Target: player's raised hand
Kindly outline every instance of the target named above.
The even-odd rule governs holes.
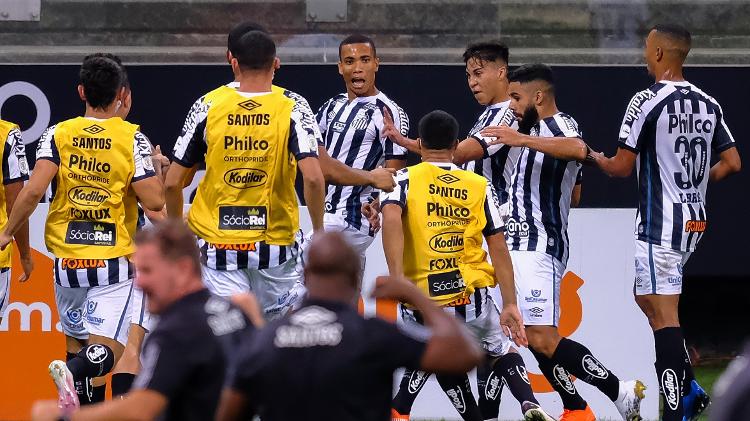
[[[526,336],[523,320],[519,310],[516,304],[505,304],[500,316],[500,322],[501,326],[506,333],[517,346],[528,347],[528,340]]]
[[[0,250],[4,250],[13,240],[13,237],[3,232],[4,233],[0,233]]]
[[[370,185],[375,188],[387,192],[392,192],[396,184],[394,177],[396,170],[391,168],[384,168],[380,167],[370,171],[371,182]]]
[[[157,145],[152,151],[152,160],[156,173],[162,177],[165,177],[170,164],[169,159],[165,156],[163,154],[160,148],[160,145]]]
[[[383,107],[381,110],[383,115],[383,125],[382,136],[386,137],[393,142],[399,146],[406,147],[409,142],[409,139],[405,138],[398,129],[395,125],[394,120],[392,115],[387,107]]]
[[[379,202],[380,201],[376,200],[375,201],[363,204],[361,209],[362,213],[367,219],[373,232],[376,233],[381,229],[381,224]]]
[[[510,146],[525,146],[524,143],[526,136],[515,129],[504,125],[499,126],[488,126],[481,131],[482,136],[496,138],[490,142],[490,145],[502,144]]]
[[[420,292],[415,285],[402,276],[380,276],[376,278],[375,289],[374,287],[372,294],[372,298],[383,299],[389,299],[408,303],[413,298],[415,293],[420,295]]]

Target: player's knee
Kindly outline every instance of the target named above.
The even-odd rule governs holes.
[[[548,357],[552,356],[560,340],[560,337],[555,327],[550,326],[527,326],[526,331],[527,337],[529,342],[529,346],[537,352],[541,353]]]

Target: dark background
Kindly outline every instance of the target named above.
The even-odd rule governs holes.
[[[708,197],[709,229],[685,269],[686,280],[683,298],[683,320],[687,326],[701,327],[701,332],[687,330],[687,335],[711,342],[724,330],[713,323],[709,328],[717,334],[703,332],[706,316],[715,323],[717,317],[736,327],[739,320],[747,320],[743,307],[750,297],[750,254],[746,242],[750,237],[750,223],[744,219],[750,206],[750,170],[746,169],[739,174],[717,184],[710,184]],[[653,82],[642,67],[556,66],[558,107],[577,119],[587,144],[612,156],[616,149],[619,126],[628,102],[635,92],[646,88]],[[129,120],[141,125],[143,132],[166,152],[170,151],[192,103],[204,93],[232,79],[229,66],[211,65],[144,65],[128,67],[135,102]],[[416,122],[426,113],[437,108],[450,112],[458,119],[464,135],[482,109],[467,89],[463,65],[390,65],[380,67],[377,86],[406,110],[411,120],[411,136],[416,138]],[[685,69],[687,78],[719,101],[735,138],[741,155],[745,156],[745,120],[750,114],[750,82],[750,67],[693,67]],[[20,80],[34,84],[47,94],[52,110],[52,123],[82,114],[83,106],[76,92],[78,65],[39,65],[35,66],[0,66],[0,84]],[[327,99],[345,89],[334,65],[287,65],[277,72],[274,83],[300,93],[307,98],[314,111]],[[582,207],[631,208],[636,206],[636,183],[633,175],[630,179],[611,179],[594,169],[586,168],[584,175]],[[29,128],[36,117],[32,102],[24,97],[13,97],[6,102],[0,111],[2,118]],[[750,332],[750,324],[741,323],[744,334]],[[632,238],[613,238],[612,241],[632,241]],[[684,312],[687,306],[701,311]]]

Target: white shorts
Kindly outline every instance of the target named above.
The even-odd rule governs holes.
[[[493,358],[507,354],[513,344],[500,326],[499,309],[489,293],[488,287],[475,290],[468,303],[455,306],[446,305],[442,309],[465,323],[468,329],[474,333],[483,349]],[[399,303],[399,317],[397,321],[400,325],[423,324],[421,316],[418,312]]]
[[[350,246],[359,254],[361,263],[361,273],[364,274],[366,259],[366,251],[374,240],[374,237],[356,228],[350,226],[343,215],[324,213],[324,230],[327,232],[338,232],[342,234]],[[306,259],[306,245],[309,245],[312,238],[312,230],[306,236],[302,245],[303,261]]]
[[[127,341],[131,311],[133,284],[132,280],[109,285],[90,287],[64,287],[54,283],[55,298],[63,333],[68,336],[83,340],[88,339],[89,335],[97,335],[116,340],[124,345]]]
[[[681,294],[683,278],[682,274],[684,265],[690,257],[691,252],[685,252],[666,247],[637,240],[635,252],[635,280],[634,291],[635,295],[676,295]]]
[[[511,250],[510,255],[513,267],[519,309],[526,325],[558,326],[560,314],[560,287],[562,276],[565,270],[565,265],[557,259],[547,253],[536,251],[523,251]]]
[[[133,287],[132,306],[130,323],[140,326],[148,332],[152,329],[151,315],[147,308],[147,298],[141,289],[135,286]]]
[[[266,269],[244,269],[221,271],[202,265],[203,281],[209,291],[215,295],[226,297],[239,293],[252,292],[263,310],[266,319],[270,320],[286,313],[286,305],[284,299],[295,283],[301,279],[301,273],[296,269],[296,259],[291,259],[280,265]]]
[[[10,294],[10,282],[11,268],[2,268],[0,271],[0,318],[5,318],[5,312],[9,304]]]

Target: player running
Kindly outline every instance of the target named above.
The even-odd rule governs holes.
[[[740,170],[741,162],[733,137],[726,124],[722,108],[717,101],[683,78],[683,65],[691,46],[691,34],[682,26],[656,25],[646,37],[644,55],[649,74],[655,78],[655,85],[636,94],[631,100],[621,126],[617,154],[610,159],[599,153],[593,154],[595,164],[610,176],[627,177],[637,167],[639,202],[636,220],[635,300],[648,319],[653,330],[656,352],[656,369],[663,401],[663,421],[695,420],[711,401],[696,381],[684,343],[678,315],[678,304],[681,292],[683,267],[703,236],[707,226],[706,196],[708,180],[718,181]],[[713,153],[718,154],[718,162],[710,167]]]
[[[452,162],[457,143],[458,124],[452,116],[442,111],[433,111],[421,119],[419,128],[422,163],[397,172],[397,188],[382,198],[383,214],[383,243],[390,274],[394,277],[404,275],[447,311],[464,320],[469,328],[475,332],[495,368],[508,368],[523,362],[516,352],[513,358],[505,358],[511,349],[511,342],[502,330],[501,324],[510,327],[518,345],[525,345],[523,323],[517,307],[513,275],[505,241],[503,223],[499,214],[497,194],[486,178],[468,171],[458,169]],[[438,381],[464,420],[484,420],[468,385],[466,374],[458,376],[437,375]],[[552,420],[539,406],[524,375],[515,369],[516,379],[509,378],[526,420]],[[419,322],[422,316],[411,307],[400,305],[400,322]],[[415,397],[424,384],[424,380],[413,383],[408,371],[401,382],[400,389],[413,388]],[[498,284],[503,298],[501,315],[488,289]],[[404,393],[400,391],[394,402],[393,419],[403,419],[406,414],[400,411],[399,397]],[[487,242],[492,263],[487,263],[487,253],[482,249],[483,237]],[[419,373],[426,380],[429,374]]]
[[[298,95],[272,85],[273,74],[279,66],[274,41],[263,31],[251,31],[241,36],[232,54],[231,66],[239,84],[237,90],[224,85],[208,93],[194,104],[174,148],[173,160],[166,177],[168,215],[181,218],[183,203],[182,187],[200,163],[206,162],[206,173],[199,185],[196,196],[187,218],[188,224],[199,238],[205,283],[214,294],[224,296],[253,290],[267,318],[279,314],[278,299],[289,290],[300,277],[295,267],[297,250],[298,204],[294,186],[297,168],[303,173],[304,194],[314,231],[323,230],[323,209],[325,182],[317,158],[316,151],[319,137],[312,113],[306,100]]]
[[[33,211],[52,182],[54,197],[50,205],[45,230],[45,243],[54,257],[55,299],[68,350],[68,362],[53,361],[48,368],[58,388],[61,407],[68,408],[104,400],[104,382],[101,378],[92,384],[91,379],[107,374],[122,354],[127,334],[128,306],[132,293],[133,268],[128,258],[134,251],[132,235],[135,229],[137,208],[136,197],[148,209],[159,210],[164,207],[164,194],[162,182],[153,169],[150,144],[137,125],[131,124],[116,116],[122,104],[124,92],[122,69],[116,62],[106,57],[90,56],[84,60],[80,72],[79,96],[87,103],[84,116],[61,122],[45,131],[39,143],[35,168],[29,182],[20,193],[5,230],[0,236],[0,246],[4,247]],[[131,187],[135,195],[128,195]]]
[[[536,357],[542,372],[562,398],[564,407],[563,420],[594,420],[593,412],[577,393],[566,371],[597,388],[613,401],[625,420],[638,420],[644,387],[640,381],[621,381],[592,355],[585,346],[567,338],[562,338],[557,331],[560,313],[559,302],[560,282],[566,267],[569,249],[567,227],[572,192],[581,166],[580,162],[586,159],[587,149],[574,118],[557,110],[552,70],[545,64],[523,65],[509,74],[510,86],[511,108],[519,122],[519,130],[507,126],[489,127],[481,131],[483,135],[497,138],[495,142],[522,148],[514,175],[510,193],[510,212],[507,224],[507,240],[519,295],[519,303],[526,327],[531,351]]]
[[[29,170],[26,158],[25,146],[22,139],[20,129],[16,124],[6,121],[0,120],[0,139],[4,139],[0,145],[0,155],[3,163],[2,167],[0,189],[0,227],[4,228],[7,222],[8,214],[12,209],[19,193],[24,185],[24,181],[28,179]],[[7,247],[0,251],[0,323],[9,304],[10,295],[12,247]],[[14,236],[18,246],[23,272],[18,281],[23,282],[28,280],[33,269],[33,263],[29,243],[29,234],[28,221],[21,226]]]

